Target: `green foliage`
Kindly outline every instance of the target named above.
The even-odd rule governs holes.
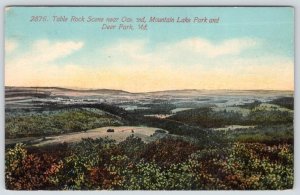
[[[294,140],[293,126],[292,124],[290,125],[275,125],[259,126],[249,129],[238,129],[226,132],[225,136],[227,136],[229,140],[236,142],[253,143],[258,143],[256,142],[263,143],[275,144],[282,143],[288,143],[292,144]]]
[[[6,134],[7,138],[11,138],[33,136],[41,136],[57,134],[86,130],[105,126],[118,125],[122,124],[122,122],[115,118],[106,114],[102,113],[98,113],[94,111],[85,109],[65,109],[60,111],[50,112],[38,113],[31,115],[11,116],[6,118],[5,125]]]
[[[277,110],[273,109],[274,110],[268,110],[252,109],[249,115],[245,121],[245,124],[254,124],[267,125],[278,124],[293,123],[293,113],[291,112]]]
[[[238,124],[240,122],[242,118],[242,114],[235,112],[220,111],[218,112],[213,111],[212,108],[208,107],[204,107],[204,108],[193,109],[180,112],[179,112],[175,115],[170,117],[170,119],[183,122],[192,125],[198,125],[205,128],[218,127],[223,127],[224,125],[228,125],[236,123],[238,120]]]
[[[140,112],[126,112],[107,105],[103,107],[119,115],[113,116],[93,107],[63,109],[59,111],[29,115],[10,116],[6,118],[6,129],[11,137],[42,135],[84,130],[109,125],[118,125],[125,121],[130,124],[142,124],[168,130],[170,135],[149,143],[144,143],[140,137],[130,136],[124,141],[118,143],[107,138],[91,139],[93,138],[84,139],[80,142],[52,148],[26,148],[22,143],[6,149],[6,186],[10,189],[27,189],[31,190],[40,189],[87,190],[95,189],[100,190],[243,190],[286,189],[293,188],[293,112],[285,109],[279,109],[275,106],[265,107],[259,102],[243,106],[250,111],[247,115],[232,111],[216,111],[208,107],[179,112],[167,119],[158,119],[142,116]],[[248,125],[256,126],[250,129],[239,129],[224,131],[215,131],[207,128],[220,127],[233,124]],[[169,109],[173,108],[166,105]]]
[[[132,135],[128,137],[124,141],[119,143],[118,146],[123,153],[131,159],[134,160],[139,159],[141,155],[142,155],[146,145],[142,140],[142,139],[133,135]]]
[[[257,100],[255,100],[255,101],[250,103],[246,103],[242,105],[241,105],[238,107],[244,108],[251,109],[249,110],[253,109],[261,104],[261,102]]]
[[[289,124],[293,123],[293,112],[283,111],[275,108],[271,109],[266,109],[258,107],[261,104],[252,103],[255,105],[248,106],[251,108],[248,115],[244,116],[240,113],[232,111],[213,111],[210,107],[189,110],[183,111],[169,118],[176,121],[180,121],[190,125],[198,125],[202,127],[211,128],[223,127],[229,125],[266,125],[285,124]]]
[[[117,172],[117,174],[121,175],[122,179],[120,189],[133,190],[157,190],[162,189],[165,184],[166,180],[163,172],[161,167],[156,164],[152,162],[145,162],[141,159],[139,162],[135,163],[130,162],[129,158],[125,156],[117,156],[112,158],[112,164],[109,166],[109,170],[113,172]]]
[[[145,147],[144,154],[141,156],[148,162],[154,161],[155,162],[162,167],[168,167],[173,164],[175,163],[176,164],[185,161],[189,155],[196,151],[197,151],[198,147],[188,142],[181,140],[171,139],[165,138],[163,139],[159,140],[150,143]]]
[[[61,161],[59,161],[54,157],[48,154],[43,154],[39,155],[35,154],[29,154],[25,146],[21,144],[17,144],[14,148],[8,149],[5,156],[5,180],[7,189],[24,190],[35,190],[47,188],[48,189],[52,189],[53,185],[52,184],[52,178],[59,170],[62,166]]]
[[[186,141],[169,138],[146,144],[138,138],[132,136],[118,144],[108,139],[85,139],[77,143],[64,148],[68,151],[63,153],[64,155],[56,155],[48,150],[41,150],[37,149],[28,151],[23,145],[18,144],[13,148],[6,150],[6,184],[9,189],[56,189],[89,190],[93,189],[138,190],[194,190],[259,189],[290,189],[293,185],[293,144],[282,144],[270,145],[259,143],[241,143],[237,142],[228,147],[200,148]]]
[[[285,108],[287,108],[293,110],[294,108],[294,97],[282,97],[271,101],[270,103],[281,106]]]
[[[150,108],[148,109],[139,109],[131,111],[129,112],[131,113],[140,115],[151,114],[169,114],[171,111],[172,110],[176,108],[176,106],[166,101],[157,100],[153,100],[153,103],[145,104],[141,104],[140,106]],[[137,106],[139,106],[140,105],[138,103]]]
[[[80,157],[80,159],[86,166],[90,167],[99,166],[103,164],[108,163],[111,156],[111,155],[120,153],[116,145],[114,140],[109,139],[105,138],[100,138],[94,139],[88,138],[86,139],[82,139],[82,141],[78,143],[71,145],[70,149],[72,153],[73,154],[79,157]]]
[[[5,122],[6,138],[36,137],[82,131],[105,126],[132,125],[140,125],[158,128],[156,132],[162,134],[164,130],[168,131],[162,138],[156,137],[149,143],[144,143],[140,137],[130,136],[124,141],[118,143],[107,138],[91,139],[83,139],[77,143],[38,147],[33,147],[17,144],[6,148],[5,157],[5,181],[8,189],[19,190],[134,190],[241,190],[288,189],[293,187],[293,159],[294,155],[293,146],[293,115],[294,97],[283,97],[265,103],[258,101],[241,105],[218,107],[208,104],[204,108],[196,101],[176,103],[172,100],[153,99],[136,104],[150,109],[127,111],[117,106],[103,103],[64,104],[53,102],[47,102],[37,99],[32,102],[32,107],[24,108],[7,108]],[[213,128],[224,127],[230,125],[242,125],[253,126],[253,128],[214,131]],[[173,114],[166,118],[144,117],[150,114]],[[170,113],[174,109],[180,107],[195,108],[174,113]],[[226,103],[227,100],[211,101],[217,103]],[[200,96],[198,101],[208,100]]]
[[[24,144],[20,144],[22,143],[18,144],[15,144],[17,145],[13,148],[8,150],[6,153],[5,159],[6,159],[5,163],[6,167],[9,172],[17,172],[17,169],[21,167],[22,161],[26,158],[27,154],[27,150],[25,149]]]
[[[63,189],[70,189],[74,190],[83,189],[91,189],[94,185],[91,180],[95,181],[95,177],[99,179],[97,173],[99,174],[99,171],[105,172],[103,165],[111,163],[110,162],[111,155],[117,155],[118,151],[114,140],[110,140],[106,138],[101,138],[95,139],[87,138],[78,143],[72,144],[69,149],[71,151],[71,155],[66,157],[62,160],[64,166],[55,177],[56,185],[58,181],[64,181]],[[109,172],[105,171],[108,173],[105,173],[109,175]]]
[[[292,158],[293,154],[292,147],[286,144],[282,145],[274,146],[269,146],[262,144],[244,144],[236,143],[233,147],[228,159],[226,163],[220,163],[226,168],[224,169],[230,172],[234,175],[238,175],[242,183],[240,184],[242,189],[285,189],[292,188],[293,184],[293,162]]]

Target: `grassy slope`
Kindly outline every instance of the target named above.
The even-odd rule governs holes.
[[[88,108],[71,108],[67,109],[61,109],[53,111],[42,112],[32,113],[24,113],[23,115],[13,116],[6,116],[5,122],[6,138],[14,138],[32,136],[40,136],[60,134],[64,133],[80,131],[106,126],[121,125],[122,121],[117,117],[102,111],[103,110]]]

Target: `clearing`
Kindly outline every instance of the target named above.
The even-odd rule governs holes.
[[[85,132],[81,132],[66,134],[64,134],[56,136],[48,136],[43,139],[39,139],[33,140],[30,142],[35,146],[55,145],[62,143],[70,143],[77,142],[81,141],[82,138],[94,138],[92,139],[108,137],[109,138],[117,141],[118,142],[125,140],[128,136],[133,135],[137,137],[140,137],[143,141],[148,142],[158,139],[165,136],[168,132],[169,131],[163,130],[166,133],[158,133],[154,131],[162,129],[157,128],[141,126],[109,126],[107,127],[98,128],[90,130],[89,130]],[[107,132],[108,129],[112,129],[115,131],[113,132]],[[152,135],[155,133],[153,137]]]

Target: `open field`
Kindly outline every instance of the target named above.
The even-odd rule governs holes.
[[[94,139],[99,138],[103,138],[107,137],[107,138],[115,140],[118,142],[124,141],[125,139],[131,135],[133,135],[140,138],[145,142],[149,142],[151,140],[150,136],[154,134],[156,130],[159,130],[156,128],[147,127],[127,126],[122,126],[118,127],[110,126],[109,127],[105,127],[89,130],[85,132],[74,133],[56,136],[45,137],[45,140],[40,142],[36,144],[33,145],[36,146],[54,145],[62,143],[72,143],[81,141],[81,139],[88,138],[92,138]],[[115,131],[113,132],[107,132],[108,129],[112,129]],[[33,139],[33,143],[35,142]]]

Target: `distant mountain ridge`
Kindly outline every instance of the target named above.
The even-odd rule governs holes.
[[[205,89],[186,89],[164,90],[160,91],[140,92],[131,92],[123,90],[113,89],[75,89],[59,87],[23,87],[9,86],[5,86],[5,92],[25,92],[23,91],[32,92],[53,91],[69,92],[90,93],[102,93],[123,94],[133,94],[131,95],[138,94],[160,95],[177,94],[190,94],[211,93],[217,93],[215,94],[226,93],[230,94],[233,93],[237,93],[241,94],[248,93],[261,93],[259,94],[267,93],[271,93],[282,92],[290,94],[294,94],[294,91],[286,90],[263,90],[259,89],[255,90],[243,90],[221,89],[211,89],[213,90]]]
[[[96,92],[100,93],[107,92],[124,93],[131,93],[123,90],[107,89],[75,89],[59,87],[20,87],[10,86],[6,86],[5,89],[5,91],[24,90],[32,91],[45,90],[57,90],[61,91],[76,92]]]

